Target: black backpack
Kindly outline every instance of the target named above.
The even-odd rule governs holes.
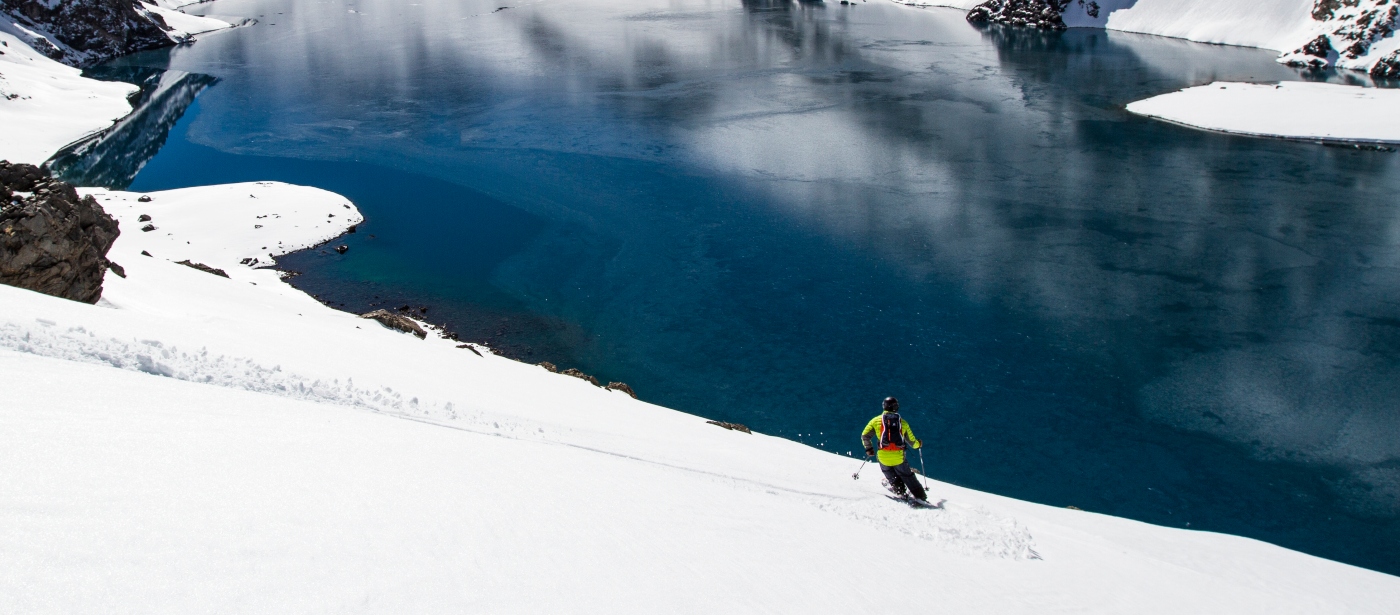
[[[882,417],[882,424],[883,428],[880,437],[880,449],[889,451],[902,450],[906,447],[902,432],[902,420],[898,413],[894,412],[885,412]]]

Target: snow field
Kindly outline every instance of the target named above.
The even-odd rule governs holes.
[[[1216,82],[1129,103],[1127,110],[1136,114],[1209,130],[1239,134],[1305,139],[1394,143],[1400,141],[1400,118],[1394,111],[1400,107],[1400,89],[1367,88],[1324,83],[1290,82],[1267,84]]]
[[[0,507],[0,612],[658,612],[709,613],[741,608],[763,612],[845,613],[884,600],[889,587],[910,588],[914,608],[964,613],[1077,612],[1384,613],[1400,598],[1400,579],[1236,537],[1178,530],[1017,501],[933,481],[932,496],[947,499],[946,510],[913,510],[885,498],[874,466],[852,481],[858,462],[786,440],[719,429],[690,416],[494,355],[478,356],[434,335],[425,341],[325,307],[281,282],[276,272],[238,264],[241,259],[319,242],[360,219],[342,198],[324,191],[265,182],[152,193],[147,204],[131,193],[94,191],[124,229],[110,256],[126,267],[127,279],[109,275],[103,302],[96,307],[0,286],[0,370],[10,388],[0,412],[0,483],[7,486],[7,504]],[[228,279],[177,264],[185,258],[227,270]],[[141,214],[150,215],[157,231],[137,231]]]

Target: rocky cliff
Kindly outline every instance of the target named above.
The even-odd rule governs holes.
[[[177,44],[185,40],[185,36],[172,33],[172,29],[161,16],[150,10],[138,0],[0,0],[0,10],[21,28],[31,46],[54,59],[73,66],[85,67],[125,54]]]
[[[104,274],[109,267],[122,276],[121,268],[107,260],[106,255],[119,233],[117,221],[106,213],[91,196],[80,197],[71,185],[51,178],[36,166],[0,161],[0,283],[87,303],[96,303],[101,296]]]
[[[1283,56],[1282,60],[1290,65],[1320,68],[1329,66],[1366,71],[1375,78],[1400,78],[1400,49],[1393,36],[1400,22],[1400,5],[1392,0],[1315,0],[1312,18],[1324,27],[1324,32],[1294,51]]]

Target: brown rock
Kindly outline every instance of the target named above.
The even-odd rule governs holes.
[[[199,263],[192,262],[188,260],[184,260],[176,263],[182,265],[208,273],[222,277],[229,278],[228,274],[224,270],[215,268]]]
[[[741,424],[710,420],[706,423],[722,427],[729,430],[739,431],[743,433],[750,434],[753,432],[746,426]]]
[[[44,177],[36,167],[0,161],[0,190],[5,198],[0,199],[0,283],[88,303],[96,303],[101,295],[103,277],[108,266],[106,254],[119,233],[117,221],[107,214],[91,196],[80,198],[71,185]],[[13,191],[33,192],[33,196],[12,202]]]
[[[427,333],[417,323],[406,317],[382,309],[361,315],[362,318],[376,320],[386,327],[404,332],[413,334],[421,339],[426,339]]]
[[[575,377],[589,382],[595,386],[601,386],[598,380],[594,377],[574,368],[571,368],[558,372],[564,375]]]
[[[631,387],[625,383],[621,382],[611,382],[605,387],[609,390],[614,390],[623,392],[635,399],[637,399],[637,395]]]

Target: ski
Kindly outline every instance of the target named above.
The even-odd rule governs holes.
[[[932,503],[927,501],[918,500],[910,496],[906,496],[902,497],[893,495],[886,495],[890,499],[905,504],[911,508],[920,509],[943,509],[947,499],[941,500],[936,503]]]

